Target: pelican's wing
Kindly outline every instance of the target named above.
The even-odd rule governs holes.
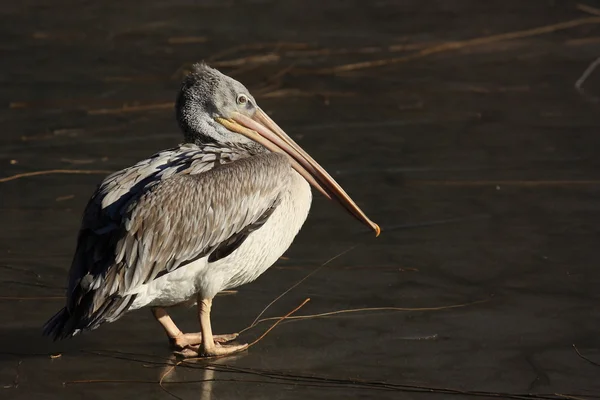
[[[204,150],[195,155],[182,156],[180,149],[162,153],[131,168],[109,176],[101,185],[87,206],[70,275],[66,307],[46,324],[45,332],[55,337],[64,337],[76,334],[82,329],[94,329],[103,322],[116,320],[129,308],[135,298],[135,288],[197,259],[207,256],[209,262],[225,257],[237,248],[253,230],[264,224],[279,202],[279,197],[289,176],[289,163],[284,156],[272,153],[233,161],[232,155],[214,156]],[[195,157],[196,162],[189,161]]]

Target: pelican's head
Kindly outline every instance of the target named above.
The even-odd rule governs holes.
[[[314,187],[327,197],[336,200],[358,219],[373,229],[379,236],[380,230],[378,225],[371,221],[329,174],[279,127],[257,104],[255,99],[243,84],[202,63],[192,65],[192,70],[184,80],[176,104],[177,117],[187,142],[214,142],[223,144],[232,143],[247,143],[258,144],[269,151],[285,154],[290,160],[292,167],[298,172]]]
[[[176,104],[177,119],[188,142],[209,142],[228,143],[247,142],[251,140],[228,129],[218,122],[218,118],[230,118],[236,113],[252,117],[257,109],[255,100],[246,87],[239,82],[227,76],[203,63],[193,64],[192,69],[184,79]]]

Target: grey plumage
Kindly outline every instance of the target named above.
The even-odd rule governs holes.
[[[193,66],[191,71],[184,79],[175,106],[177,118],[186,142],[218,142],[235,143],[242,142],[252,145],[256,145],[240,135],[229,131],[214,120],[214,118],[230,112],[236,107],[235,101],[230,101],[241,94],[245,95],[249,100],[244,107],[251,112],[257,103],[244,85],[201,63]]]
[[[82,329],[94,329],[101,323],[118,319],[132,302],[131,289],[164,275],[200,257],[210,256],[213,251],[252,224],[278,203],[278,197],[289,176],[289,162],[284,155],[271,153],[255,154],[239,145],[224,149],[211,144],[205,145],[186,144],[164,151],[129,168],[117,172],[106,178],[99,187],[86,208],[70,275],[66,310],[70,316],[63,326],[48,324],[45,330],[47,334],[59,337],[71,335]]]

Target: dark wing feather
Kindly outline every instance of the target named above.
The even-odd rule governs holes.
[[[275,209],[289,174],[289,163],[285,157],[277,154],[266,154],[242,159],[238,153],[220,151],[218,157],[206,149],[181,147],[158,154],[132,167],[109,176],[100,186],[86,208],[69,279],[67,306],[46,324],[44,333],[59,338],[73,335],[84,329],[94,329],[102,323],[116,320],[125,313],[135,299],[135,288],[172,271],[194,260],[208,255],[211,261],[225,257],[237,248],[249,234],[263,224]]]

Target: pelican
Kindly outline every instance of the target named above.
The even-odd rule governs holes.
[[[220,356],[244,350],[248,344],[232,344],[237,334],[213,335],[210,317],[212,302],[217,293],[254,281],[272,265],[288,249],[307,217],[312,200],[311,185],[328,198],[336,201],[359,220],[379,234],[380,227],[370,220],[326,171],[284,132],[257,104],[254,98],[242,84],[203,63],[194,65],[182,84],[175,106],[177,118],[185,140],[177,147],[165,150],[105,178],[100,184],[86,206],[68,279],[66,305],[45,324],[44,333],[56,339],[62,339],[116,320],[129,311],[149,306],[175,349],[193,356]],[[200,333],[183,333],[168,315],[166,307],[196,302],[200,328]]]

